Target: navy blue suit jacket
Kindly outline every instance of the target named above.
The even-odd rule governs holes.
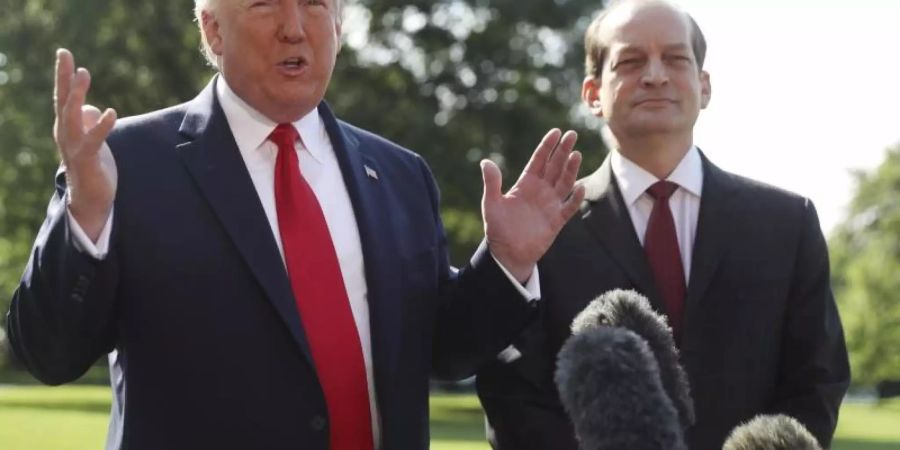
[[[109,140],[119,172],[110,254],[100,262],[75,249],[65,215],[65,177],[58,175],[56,192],[8,316],[9,337],[18,356],[38,379],[51,385],[73,381],[101,356],[111,351],[114,400],[108,444],[109,449],[328,449],[328,427],[326,407],[283,263],[260,202],[217,99],[214,80],[196,99],[175,107],[119,121]],[[467,267],[458,272],[449,266],[446,239],[439,215],[438,192],[428,167],[419,156],[377,136],[336,120],[324,102],[319,109],[339,162],[357,220],[366,269],[375,383],[380,411],[383,450],[428,448],[428,375],[460,379],[471,374],[481,362],[505,347],[534,313],[482,246]],[[378,179],[366,175],[366,166],[378,172]]]

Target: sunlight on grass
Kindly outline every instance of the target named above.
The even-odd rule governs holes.
[[[30,387],[0,387],[0,449],[5,450],[68,450],[101,449],[105,440],[110,400],[109,388],[103,387],[77,386],[65,387]],[[848,403],[843,407],[833,450],[900,450],[900,399],[878,405]],[[431,418],[432,450],[491,450],[484,438],[484,423],[478,399],[472,394],[433,394],[431,404]]]
[[[56,388],[31,387],[0,388],[0,447],[4,450],[69,450],[102,449],[104,444],[107,430],[110,400],[109,388],[73,386]]]
[[[900,449],[900,399],[878,405],[860,404],[845,404],[841,411],[837,431],[837,435],[843,439],[895,443],[895,449]]]

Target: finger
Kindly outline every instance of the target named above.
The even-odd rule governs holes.
[[[584,185],[580,184],[574,188],[571,194],[562,205],[561,211],[563,222],[567,222],[580,208],[581,205],[584,200],[586,191]]]
[[[533,153],[523,172],[523,175],[530,173],[539,176],[543,176],[548,158],[559,141],[561,133],[560,129],[551,129],[544,137],[541,142]]]
[[[577,139],[577,133],[570,130],[565,133],[556,148],[550,156],[547,165],[544,176],[545,180],[554,186],[557,183],[563,171]]]
[[[65,137],[64,142],[78,142],[84,134],[84,128],[82,124],[82,107],[84,103],[87,91],[90,85],[90,73],[85,69],[79,68],[72,77],[69,94],[66,100],[61,117],[62,121],[59,132]]]
[[[53,98],[57,121],[61,117],[64,105],[69,93],[70,84],[74,69],[74,59],[72,54],[66,49],[58,49],[56,56],[56,78]]]
[[[573,151],[566,160],[565,167],[562,174],[554,186],[556,192],[560,195],[567,195],[571,192],[577,178],[578,172],[582,161],[582,157],[581,153],[577,151]]]
[[[82,123],[84,132],[87,133],[91,129],[95,127],[100,121],[102,113],[98,108],[92,105],[83,105],[82,108]]]
[[[486,205],[499,200],[502,195],[502,174],[500,170],[494,162],[486,159],[481,161],[481,167],[484,187],[482,204]]]
[[[99,151],[104,141],[106,140],[114,126],[117,119],[117,114],[114,109],[108,108],[101,116],[97,125],[91,128],[87,133],[84,144],[84,148],[92,152]]]

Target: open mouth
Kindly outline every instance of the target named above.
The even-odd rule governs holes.
[[[288,71],[293,72],[300,71],[304,69],[308,64],[304,58],[300,57],[291,57],[293,58],[288,58],[280,62],[278,66]]]

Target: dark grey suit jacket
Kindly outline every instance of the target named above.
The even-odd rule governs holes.
[[[728,433],[740,423],[762,413],[784,413],[798,418],[826,447],[831,442],[839,407],[850,377],[842,329],[830,286],[827,250],[813,204],[805,198],[723,171],[703,157],[704,182],[686,302],[684,332],[679,344],[683,363],[688,373],[697,415],[696,425],[687,431],[688,446],[694,450],[720,449]],[[560,405],[552,377],[556,355],[569,333],[570,321],[597,295],[615,288],[633,288],[647,296],[656,310],[664,313],[663,304],[608,161],[582,181],[588,192],[580,214],[574,217],[539,264],[542,288],[541,318],[514,342],[523,356],[510,364],[495,360],[478,374],[478,391],[491,426],[488,434],[497,449],[577,449],[571,425]]]

